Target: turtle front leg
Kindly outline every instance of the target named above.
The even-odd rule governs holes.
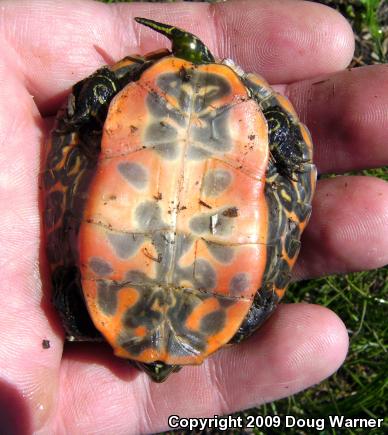
[[[268,123],[269,137],[269,143],[270,151],[273,163],[276,167],[279,174],[287,177],[292,180],[297,181],[299,173],[305,172],[305,163],[311,163],[311,158],[309,154],[309,150],[305,145],[301,130],[300,124],[296,122],[290,114],[283,110],[280,106],[275,104],[263,110],[263,113]]]
[[[138,56],[128,56],[118,62],[110,67],[104,66],[88,77],[80,81],[73,86],[72,93],[68,99],[66,115],[63,119],[62,129],[64,126],[66,132],[77,131],[82,127],[87,127],[88,130],[101,130],[106,116],[109,105],[113,97],[127,84],[138,79],[141,73],[155,61],[154,57],[146,58]]]
[[[251,96],[259,105],[268,124],[269,142],[269,146],[272,163],[279,175],[287,177],[290,180],[297,181],[302,173],[311,171],[312,149],[311,144],[311,139],[307,130],[300,122],[295,111],[287,97],[273,91],[266,81],[260,76],[250,73],[246,74],[242,72],[241,78],[249,90]]]
[[[103,67],[87,78],[77,83],[73,87],[73,91],[68,100],[66,121],[68,125],[78,128],[82,125],[93,123],[101,126],[106,116],[107,109],[110,102],[114,95],[118,92],[119,84],[113,72],[107,67]]]

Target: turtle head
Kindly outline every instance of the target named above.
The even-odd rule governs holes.
[[[195,64],[212,63],[215,61],[213,56],[209,50],[201,40],[194,35],[176,27],[154,21],[149,19],[136,17],[135,21],[148,27],[164,35],[172,41],[172,52],[174,56],[191,62]]]

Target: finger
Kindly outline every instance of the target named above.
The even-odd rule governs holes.
[[[39,152],[43,138],[40,116],[31,96],[24,87],[17,70],[12,68],[14,61],[13,53],[4,51],[4,46],[0,63],[0,73],[4,83],[0,88],[0,230],[0,299],[2,303],[0,322],[0,402],[2,406],[0,412],[0,428],[9,428],[16,423],[9,420],[15,415],[15,400],[8,400],[9,389],[3,387],[5,381],[15,392],[15,397],[20,396],[20,408],[26,409],[25,416],[33,416],[34,421],[19,423],[26,427],[31,423],[36,428],[40,427],[53,409],[56,386],[56,381],[62,349],[61,341],[54,330],[49,313],[45,311],[47,299],[43,296],[40,275],[42,264],[40,260],[40,225],[38,199]],[[44,349],[41,342],[47,338],[51,344],[50,349]],[[12,430],[8,433],[16,433]]]
[[[219,4],[214,13],[216,35],[220,35],[218,43],[220,56],[232,58],[246,70],[260,73],[271,83],[287,83],[309,77],[313,77],[324,72],[331,72],[343,69],[350,63],[354,50],[354,38],[352,30],[347,20],[333,9],[320,4],[304,1],[279,1],[275,2],[271,0],[259,1],[252,0],[242,5],[240,1],[236,1]]]
[[[368,67],[348,70],[332,75],[293,84],[287,88],[287,93],[304,123],[308,126],[313,138],[314,146],[314,160],[318,167],[319,172],[340,172],[388,165],[388,131],[387,127],[388,99],[388,65],[377,65]]]
[[[69,432],[92,433],[98,428],[102,433],[126,434],[131,433],[154,433],[167,429],[168,416],[201,417],[220,415],[247,408],[290,395],[321,381],[335,371],[343,361],[347,352],[348,338],[345,326],[335,314],[322,307],[304,304],[281,306],[271,319],[251,338],[242,344],[224,349],[211,357],[200,367],[185,367],[162,384],[151,383],[144,374],[140,374],[131,382],[119,379],[115,373],[105,366],[88,364],[65,357],[64,367],[66,378],[72,381],[62,383],[64,394],[57,419],[67,427]]]
[[[78,80],[84,77],[109,60],[116,60],[131,53],[140,51],[144,52],[171,45],[165,38],[135,23],[132,18],[137,15],[150,16],[154,19],[177,25],[199,35],[219,57],[233,57],[243,68],[260,72],[270,81],[284,83],[338,70],[347,65],[353,53],[353,35],[345,19],[331,9],[314,3],[287,1],[278,2],[249,0],[241,8],[241,2],[211,5],[205,3],[179,4],[170,5],[162,4],[152,6],[152,15],[148,5],[140,4],[107,5],[97,2],[76,1],[58,2],[53,1],[17,2],[13,0],[3,2],[0,23],[1,32],[22,66],[26,82],[42,113],[53,112],[64,93]]]
[[[313,211],[311,220],[302,238],[302,249],[294,271],[295,280],[336,273],[344,273],[381,267],[388,264],[388,183],[380,179],[369,177],[349,177],[345,176],[319,181],[317,191],[313,203]]]

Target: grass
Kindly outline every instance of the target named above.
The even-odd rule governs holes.
[[[350,337],[350,351],[345,363],[336,374],[317,386],[291,397],[248,411],[249,414],[255,413],[262,415],[292,415],[297,418],[308,417],[322,418],[331,415],[343,415],[349,417],[382,417],[387,415],[388,373],[387,357],[388,329],[385,318],[388,308],[388,267],[376,270],[339,276],[334,276],[293,284],[288,291],[287,302],[312,302],[326,306],[336,312],[346,324]],[[305,434],[310,432],[301,430],[288,430],[288,433]],[[364,433],[365,429],[344,431],[340,433]],[[255,433],[262,435],[261,431],[257,430]],[[336,432],[328,430],[327,434]]]
[[[294,284],[290,288],[286,297],[287,302],[310,301],[330,308],[340,316],[348,328],[350,339],[350,350],[344,365],[330,378],[318,385],[296,395],[245,412],[246,415],[291,415],[297,418],[326,417],[330,415],[343,415],[349,417],[369,417],[382,418],[388,414],[388,354],[387,350],[388,336],[388,328],[386,318],[388,311],[388,266],[377,270],[323,278]],[[355,32],[357,49],[352,66],[386,62],[386,39],[388,39],[388,23],[379,21],[379,10],[384,7],[383,0],[322,0],[321,2],[336,8],[349,19]],[[388,167],[357,172],[360,174],[375,176],[388,181]],[[287,429],[288,434],[312,434],[312,429]],[[365,433],[366,429],[341,429],[341,434],[354,434]],[[388,433],[388,421],[383,428],[374,430],[373,434]],[[334,429],[325,429],[321,434],[326,435],[339,433]],[[254,429],[257,435],[263,434],[260,429]],[[272,434],[271,430],[266,429],[265,434]],[[105,0],[109,4],[115,1]],[[282,433],[279,429],[275,433]]]
[[[362,15],[362,21],[369,30],[374,42],[375,46],[379,59],[383,60],[383,49],[382,45],[383,41],[383,32],[379,24],[377,15],[381,0],[361,0],[361,2],[364,6],[365,9]]]

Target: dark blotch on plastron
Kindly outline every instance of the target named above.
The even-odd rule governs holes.
[[[190,221],[190,229],[194,232],[198,234],[206,234],[215,235],[226,236],[230,234],[232,230],[232,222],[233,218],[225,216],[221,213],[205,214],[205,213],[193,217]]]
[[[157,85],[167,94],[173,96],[176,100],[179,107],[182,112],[187,112],[191,109],[192,105],[192,98],[191,94],[186,91],[182,86],[183,80],[187,86],[193,86],[192,80],[184,80],[183,77],[176,73],[168,73],[160,75],[157,81]]]
[[[131,270],[127,272],[125,277],[127,282],[132,285],[137,285],[141,286],[146,285],[153,285],[154,281],[150,278],[143,272],[136,270]]]
[[[109,241],[116,253],[119,257],[124,259],[128,258],[137,253],[139,248],[144,240],[144,235],[140,234],[132,233],[118,233],[108,232],[107,235]]]
[[[125,328],[136,328],[143,325],[148,331],[152,331],[160,325],[163,315],[159,310],[152,309],[153,306],[163,307],[166,303],[165,296],[165,292],[163,289],[159,289],[154,285],[152,286],[145,286],[140,289],[138,289],[140,297],[133,306],[127,309],[123,317],[123,323]]]
[[[239,296],[245,291],[246,291],[250,284],[250,278],[248,274],[243,272],[239,273],[237,273],[232,279],[230,284],[230,288],[229,288],[231,295],[235,296]]]
[[[161,74],[157,79],[157,85],[166,93],[172,96],[177,97],[178,97],[181,91],[180,90],[181,86],[183,82],[183,78],[178,74],[174,73],[167,73],[165,74]]]
[[[177,142],[168,142],[170,143],[158,144],[152,147],[163,159],[169,160],[173,160],[177,158],[179,153],[179,147]]]
[[[212,102],[221,98],[231,93],[231,88],[229,82],[225,78],[218,74],[201,72],[196,72],[195,88],[200,89],[205,89],[204,93],[200,95],[197,93],[195,96],[193,107],[195,112],[197,113],[210,106]]]
[[[193,309],[197,303],[197,297],[190,291],[183,289],[175,290],[174,298],[175,296],[175,304],[169,307],[167,311],[167,316],[170,320],[174,328],[178,328],[180,330],[182,326],[186,321],[190,314],[192,313]]]
[[[212,156],[211,152],[203,148],[194,145],[190,145],[188,148],[187,153],[187,158],[190,160],[198,161],[207,159]]]
[[[113,272],[113,270],[110,264],[103,259],[96,257],[92,257],[89,262],[89,265],[93,272],[97,273],[96,274],[104,276],[109,274]]]
[[[200,143],[207,149],[212,152],[223,153],[231,149],[231,143],[229,129],[229,110],[223,110],[219,115],[213,118],[209,117],[203,117],[204,124],[200,127],[192,126],[191,133],[193,140]]]
[[[222,213],[216,213],[218,214],[211,215],[210,218],[209,228],[209,232],[214,235],[226,236],[230,234],[233,226],[232,221],[233,218],[228,217],[230,216],[226,216]]]
[[[146,336],[140,339],[138,337],[130,336],[129,338],[124,334],[119,337],[118,342],[119,345],[132,355],[136,356],[142,353],[143,351],[156,348],[156,343],[153,336]]]
[[[177,262],[179,262],[179,260],[184,254],[188,252],[192,245],[193,245],[194,239],[191,235],[185,234],[180,234],[178,233],[174,241],[175,247],[175,257],[177,258]]]
[[[230,307],[236,303],[236,299],[228,297],[223,297],[222,295],[218,294],[217,295],[217,299],[219,304],[221,308],[225,309]]]
[[[170,322],[171,326],[171,332],[169,333],[168,344],[169,348],[174,348],[174,353],[178,355],[196,354],[201,351],[205,350],[204,336],[199,332],[188,329],[186,323],[188,318],[196,307],[196,306],[209,297],[208,295],[186,289],[180,289],[175,291],[175,304],[169,307],[166,315]],[[171,342],[174,341],[178,341],[179,345],[177,346]]]
[[[169,118],[178,124],[178,125],[183,126],[187,124],[187,120],[182,112],[172,107],[167,108],[167,101],[155,93],[150,92],[147,97],[147,106],[150,112],[150,114],[156,118],[158,122],[164,119]]]
[[[109,284],[104,281],[98,281],[97,284],[97,303],[103,313],[107,315],[112,315],[116,312],[117,306],[117,293],[120,289],[120,285]]]
[[[217,244],[213,242],[206,241],[206,242],[208,249],[215,259],[223,263],[230,263],[232,260],[234,256],[234,248],[220,244]]]
[[[137,163],[133,162],[123,162],[118,165],[118,169],[120,173],[128,182],[134,186],[139,189],[144,188],[147,184],[148,178],[146,169],[141,165]]]
[[[177,100],[179,107],[182,111],[187,111],[190,109],[192,97],[190,96],[182,86],[183,81],[183,77],[176,73],[167,73],[159,76],[157,80],[157,85],[167,94],[173,96]],[[190,86],[192,83],[186,80],[184,81]]]
[[[204,338],[204,334],[200,332],[189,330],[191,329],[186,329],[184,335],[186,342],[188,342],[194,351],[193,353],[197,354],[206,350],[206,341]]]
[[[222,169],[215,169],[207,172],[204,178],[203,183],[203,193],[207,196],[217,196],[221,193],[228,188],[232,180],[232,177],[230,171]]]
[[[218,333],[224,328],[225,324],[225,318],[226,318],[224,310],[219,310],[208,314],[203,317],[200,323],[200,331],[208,335],[212,335]]]
[[[216,282],[216,272],[208,261],[200,258],[195,261],[194,268],[194,276],[195,284],[196,288],[198,288],[206,290],[210,290],[215,288]]]
[[[193,217],[190,221],[190,229],[194,232],[198,234],[201,234],[209,232],[209,223],[210,215],[208,214],[204,214],[197,216]]]
[[[184,322],[178,320],[178,322],[175,322],[169,329],[167,334],[168,338],[167,339],[166,348],[170,354],[177,356],[190,356],[197,355],[205,350],[205,346],[203,334],[199,333],[196,331],[192,331],[184,327]]]
[[[169,142],[177,140],[177,131],[174,127],[167,123],[163,121],[157,120],[147,127],[145,134],[145,142],[151,144],[159,144],[163,142]]]
[[[163,229],[164,225],[161,217],[161,209],[159,205],[152,201],[147,201],[137,206],[135,213],[135,217],[139,227],[140,228],[146,231],[154,231],[159,229]]]
[[[176,286],[180,286],[182,282],[185,282],[185,285],[193,288],[196,286],[193,282],[194,277],[193,276],[194,265],[192,262],[192,264],[186,267],[179,267],[179,265],[175,265],[175,267],[172,281]]]
[[[187,112],[190,110],[191,106],[192,98],[184,89],[180,87],[178,90],[179,92],[176,98],[177,98],[178,103],[179,107],[182,112]]]
[[[195,112],[199,112],[210,105],[214,101],[230,93],[231,89],[229,83],[222,76],[212,73],[202,72],[192,69],[188,75],[182,75],[181,72],[161,74],[156,81],[161,90],[175,97],[183,110],[187,110],[192,106]],[[185,90],[182,86],[183,82],[187,86],[193,87],[194,95],[194,101],[192,104],[192,97]],[[205,89],[205,92],[199,94],[199,89]]]

